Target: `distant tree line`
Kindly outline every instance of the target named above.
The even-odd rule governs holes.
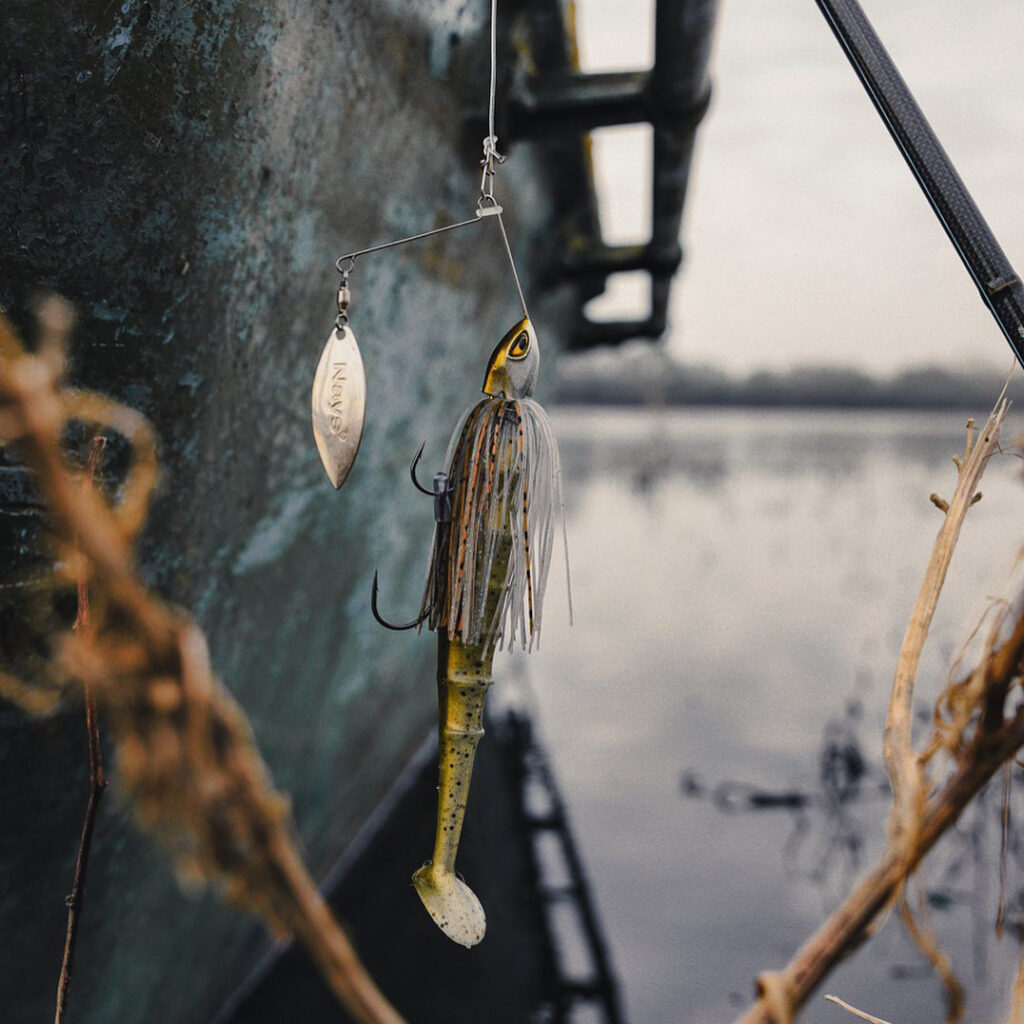
[[[607,357],[597,360],[587,357],[563,360],[556,399],[567,404],[762,406],[938,409],[989,407],[1002,387],[1006,373],[990,368],[959,371],[933,365],[910,368],[884,379],[856,369],[831,366],[804,366],[782,371],[759,371],[740,378],[713,367],[678,363],[652,350],[652,354],[633,353],[617,365]],[[1020,400],[1024,395],[1019,376],[1011,386],[1011,396]]]

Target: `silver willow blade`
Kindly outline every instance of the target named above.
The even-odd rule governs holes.
[[[356,458],[362,436],[365,412],[366,382],[362,359],[354,333],[346,323],[333,328],[323,349],[314,378],[311,397],[313,434],[324,468],[332,485],[338,490],[346,479]]]

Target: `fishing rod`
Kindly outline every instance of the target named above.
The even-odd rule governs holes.
[[[1024,366],[1024,286],[1019,278],[857,0],[815,0],[924,193],[1019,362]]]

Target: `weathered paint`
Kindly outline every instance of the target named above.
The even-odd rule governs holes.
[[[431,508],[407,482],[407,461],[425,438],[427,467],[440,461],[454,418],[478,393],[480,363],[519,313],[496,232],[486,225],[360,262],[353,277],[352,319],[361,341],[369,385],[366,433],[356,466],[341,493],[326,484],[309,429],[309,389],[317,354],[334,316],[334,257],[343,250],[465,217],[473,203],[479,141],[463,137],[464,102],[482,90],[484,3],[191,0],[69,0],[61,4],[6,0],[0,14],[3,39],[0,112],[0,299],[24,325],[30,290],[50,286],[76,300],[82,315],[72,354],[74,381],[110,393],[151,417],[161,438],[162,484],[140,554],[146,576],[161,593],[193,610],[208,633],[215,666],[247,711],[276,782],[293,796],[296,823],[314,870],[323,871],[358,827],[433,721],[432,639],[384,636],[366,612],[372,571],[379,567],[394,607],[415,606],[429,544]],[[74,1018],[85,1023],[206,1021],[267,941],[257,927],[206,893],[186,897],[123,806],[109,798],[98,821],[72,995]],[[0,705],[0,989],[7,1024],[35,1023],[50,1014],[63,941],[64,907],[86,795],[84,727],[77,711],[34,723]],[[512,192],[510,223],[546,342],[568,323],[578,304],[569,290],[540,300],[530,275],[566,195],[581,204],[578,187],[554,188],[542,152],[523,146],[500,183]],[[10,521],[3,536],[31,556],[31,526]]]

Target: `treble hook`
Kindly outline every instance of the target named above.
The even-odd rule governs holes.
[[[405,631],[417,627],[429,617],[433,608],[427,608],[420,616],[410,623],[399,625],[392,624],[384,619],[379,612],[377,604],[378,588],[378,574],[375,570],[371,594],[371,610],[374,617],[379,624],[391,631]]]

